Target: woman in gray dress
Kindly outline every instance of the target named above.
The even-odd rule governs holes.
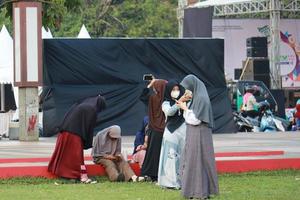
[[[184,116],[187,126],[185,147],[182,156],[181,167],[182,195],[187,198],[197,198],[206,199],[211,195],[219,193],[218,180],[215,162],[213,143],[212,137],[213,119],[211,104],[206,88],[203,82],[193,75],[188,75],[182,80],[181,84],[187,91],[185,95],[191,97],[191,102],[187,104],[182,101],[177,101],[177,105],[181,107],[184,111]]]

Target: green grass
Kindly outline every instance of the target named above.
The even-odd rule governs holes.
[[[183,199],[180,194],[180,191],[162,189],[152,183],[112,183],[103,177],[96,177],[99,183],[90,185],[69,183],[58,179],[52,180],[41,178],[17,178],[4,180],[0,180],[0,200],[13,199],[37,199],[41,200],[48,199],[68,199],[72,200],[81,199],[91,199],[104,200],[109,199],[123,200],[127,199],[132,200],[140,200]],[[219,175],[220,195],[212,199],[215,200],[300,200],[300,171],[294,170],[286,170],[284,171],[256,172],[251,173],[231,174],[225,174]],[[55,182],[60,184],[56,186]]]

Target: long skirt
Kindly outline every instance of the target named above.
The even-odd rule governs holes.
[[[148,130],[149,135],[148,140],[148,146],[146,152],[145,158],[143,163],[141,171],[141,175],[151,177],[153,181],[157,181],[158,171],[159,159],[160,155],[163,133],[159,132],[150,129]]]
[[[83,143],[80,137],[67,131],[59,133],[59,134],[57,138],[55,149],[48,165],[48,171],[60,177],[68,178],[73,179],[80,179],[81,175],[81,167],[84,163],[83,150]]]
[[[158,185],[165,187],[178,189],[181,187],[180,180],[180,169],[179,171],[180,166],[180,162],[181,154],[183,150],[185,142],[186,130],[186,125],[184,122],[181,126],[172,133],[171,133],[166,127],[164,132],[161,150],[160,156],[158,176]]]
[[[204,198],[208,197],[212,194],[219,194],[218,180],[215,162],[213,143],[212,136],[212,130],[206,124],[202,124],[195,126],[187,124],[187,128],[186,139],[185,147],[182,156],[181,166],[182,195],[187,198]]]

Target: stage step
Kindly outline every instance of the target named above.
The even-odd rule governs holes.
[[[228,152],[216,153],[216,161],[217,169],[218,173],[235,173],[255,171],[272,170],[295,169],[300,170],[300,158],[272,158],[272,156],[284,155],[284,151],[260,151],[256,152]],[[25,177],[41,177],[54,178],[56,177],[47,171],[47,166],[50,159],[48,156],[48,158],[44,157],[45,158],[4,158],[0,159],[0,178]],[[92,158],[89,156],[85,156],[85,161],[87,168],[88,174],[91,176],[102,176],[106,175],[104,168],[100,165],[96,165],[92,163]],[[140,166],[136,163],[131,163],[132,156],[127,156],[131,167],[136,174],[136,175],[140,175]],[[223,160],[224,157],[228,160]]]

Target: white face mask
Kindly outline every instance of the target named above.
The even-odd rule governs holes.
[[[180,91],[176,90],[177,91],[172,91],[171,93],[171,97],[175,99],[177,99],[179,97],[180,93]]]

